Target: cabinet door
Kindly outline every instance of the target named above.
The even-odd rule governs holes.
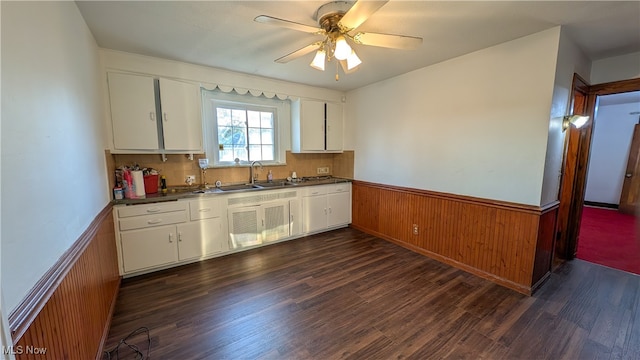
[[[130,272],[153,267],[169,264],[178,261],[176,227],[174,226],[166,226],[162,227],[140,230],[132,230],[121,233],[121,243],[123,262],[123,267],[125,272]]]
[[[260,230],[259,223],[261,223],[259,212],[262,209],[258,206],[248,207],[229,209],[228,211],[229,233],[230,246],[235,249],[244,247],[257,245],[261,244]]]
[[[326,228],[327,224],[327,211],[326,202],[327,198],[326,195],[321,195],[317,196],[313,196],[303,197],[302,206],[302,214],[303,232],[308,233],[322,230]]]
[[[159,150],[158,135],[158,123],[156,119],[156,111],[154,89],[154,81],[153,77],[116,73],[108,73],[108,79],[114,149],[131,150]]]
[[[341,104],[331,103],[326,103],[326,151],[343,151],[343,107]]]
[[[289,210],[290,236],[296,236],[302,234],[302,229],[301,202],[299,199],[289,200]]]
[[[281,202],[262,206],[263,213],[262,224],[263,222],[262,240],[267,242],[271,241],[275,241],[289,236],[289,201],[285,202]]]
[[[163,79],[159,79],[162,117],[164,146],[164,150],[183,150],[202,151],[202,127],[200,99],[200,92],[198,86],[178,81]]]
[[[327,195],[328,210],[327,219],[327,226],[330,227],[341,225],[349,224],[351,221],[351,197],[349,192],[343,192],[339,193],[331,193]]]
[[[226,251],[228,250],[228,243],[225,236],[222,232],[222,226],[220,218],[212,218],[204,220],[196,221],[184,224],[177,225],[178,250],[179,260],[198,258]]]
[[[303,100],[300,107],[301,135],[301,146],[303,151],[325,151],[325,103],[317,101]]]

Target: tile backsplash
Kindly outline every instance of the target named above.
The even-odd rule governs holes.
[[[346,178],[353,179],[354,167],[354,151],[347,151],[335,154],[328,153],[316,154],[298,154],[286,151],[286,165],[272,166],[264,166],[262,170],[257,168],[258,180],[267,180],[268,170],[272,171],[274,179],[282,179],[290,176],[294,170],[299,177],[310,176],[318,176],[317,167],[329,167],[329,175]],[[163,162],[160,154],[111,154],[108,150],[105,152],[109,174],[113,174],[115,169],[120,166],[137,164],[141,166],[158,170],[160,174],[166,176],[168,186],[186,186],[185,180],[187,175],[196,175],[196,184],[200,185],[202,173],[198,165],[198,159],[205,158],[204,154],[193,156],[193,160],[189,160],[188,155],[174,154],[166,155],[167,161]],[[249,169],[247,165],[235,167],[221,168],[211,168],[206,171],[206,184],[214,184],[218,179],[224,184],[245,182],[249,180]],[[114,176],[110,175],[110,187],[114,186]]]

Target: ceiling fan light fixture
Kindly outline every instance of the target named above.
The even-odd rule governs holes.
[[[346,59],[347,63],[347,69],[350,70],[354,69],[362,63],[361,59],[359,58],[353,49],[352,48],[351,53]]]
[[[325,63],[326,53],[323,49],[319,49],[316,53],[314,57],[314,58],[310,64],[310,66],[318,70],[323,71],[325,70]]]
[[[339,60],[345,60],[351,54],[352,50],[351,48],[346,41],[345,37],[341,35],[337,37],[336,36],[334,55],[335,58]]]

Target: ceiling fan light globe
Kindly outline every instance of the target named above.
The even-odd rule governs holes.
[[[326,53],[324,50],[318,50],[315,55],[314,58],[310,64],[310,66],[318,70],[324,71],[325,67],[325,63]]]
[[[352,50],[351,48],[346,41],[344,37],[345,36],[337,36],[335,44],[334,57],[339,60],[345,60],[351,54]]]
[[[353,49],[352,48],[351,54],[347,57],[346,62],[347,60],[347,69],[350,70],[354,69],[362,63],[361,59],[359,58]]]

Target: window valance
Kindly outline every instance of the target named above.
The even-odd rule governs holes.
[[[297,100],[299,97],[286,94],[267,91],[263,90],[255,89],[251,89],[234,86],[230,86],[221,84],[202,83],[201,85],[204,89],[209,90],[213,90],[218,89],[224,93],[228,93],[234,91],[240,95],[244,95],[248,93],[253,96],[258,97],[263,96],[270,99],[276,97],[281,100],[285,100],[288,99],[293,100]]]

